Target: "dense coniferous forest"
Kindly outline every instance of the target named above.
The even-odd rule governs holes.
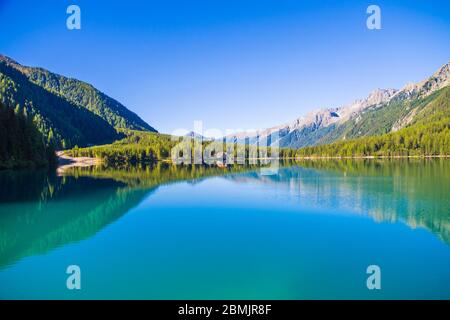
[[[279,158],[326,157],[353,157],[384,156],[388,157],[405,156],[427,156],[450,155],[450,117],[444,117],[440,120],[420,122],[395,132],[379,136],[367,137],[324,145],[304,148],[297,150],[286,148],[279,149]],[[180,141],[172,140],[170,136],[144,132],[132,132],[124,139],[109,145],[86,148],[77,148],[67,151],[68,155],[76,157],[81,156],[99,158],[103,160],[105,164],[113,166],[122,166],[128,164],[150,163],[160,160],[168,160],[171,156],[171,149]],[[245,156],[247,160],[257,154],[254,146],[245,145]],[[271,155],[271,147],[265,149],[261,148],[263,154]],[[233,151],[236,158],[238,145],[235,143]],[[203,142],[203,147],[207,146],[209,142]]]
[[[7,107],[0,103],[0,169],[28,168],[31,167],[42,167],[56,164],[55,154],[52,147],[47,147],[43,137],[36,127],[31,116],[27,115],[25,109],[19,107],[14,109]]]
[[[419,124],[400,130],[400,131],[379,136],[368,137],[347,141],[343,141],[331,144],[304,148],[297,151],[295,156],[302,157],[356,157],[379,156],[387,157],[420,156],[427,156],[450,155],[450,118],[449,118],[427,124]]]
[[[78,106],[85,108],[94,114],[100,117],[113,127],[119,129],[139,130],[146,131],[156,132],[156,130],[144,121],[136,114],[125,107],[117,101],[96,89],[90,84],[77,80],[58,75],[40,68],[31,68],[30,74],[28,78],[34,83],[50,92],[62,97],[68,101]]]
[[[33,116],[37,127],[45,137],[46,141],[59,149],[65,149],[77,146],[85,146],[105,144],[111,143],[123,137],[115,130],[122,129],[156,131],[138,116],[113,99],[102,93],[89,84],[77,80],[64,77],[40,68],[34,68],[22,66],[10,58],[0,55],[0,102],[10,106],[18,105],[27,110],[28,114]]]
[[[171,149],[176,145],[177,141],[173,141],[170,135],[161,134],[143,131],[121,131],[122,134],[125,134],[125,138],[108,145],[95,146],[87,148],[76,148],[66,151],[66,154],[73,157],[90,157],[102,159],[105,164],[112,166],[121,166],[129,164],[149,163],[170,158]]]
[[[183,157],[181,149],[190,151],[189,157],[191,159],[188,163],[194,163],[196,148],[201,144],[204,152],[200,156],[204,160],[204,156],[205,148],[210,147],[211,151],[209,156],[211,161],[225,161],[225,158],[220,156],[226,145],[221,141],[202,141],[189,137],[176,137],[169,135],[162,134],[143,131],[133,131],[123,130],[122,132],[126,137],[109,145],[97,146],[86,148],[76,148],[64,152],[68,155],[74,157],[89,157],[102,159],[105,165],[114,166],[121,166],[150,163],[163,160],[170,160],[172,156],[172,150],[176,145],[180,146],[180,158]],[[258,147],[251,145],[241,145],[234,143],[228,153],[230,157],[232,152],[235,160],[234,163],[239,163],[237,161],[239,154],[245,154],[245,158],[247,162],[252,159],[271,155],[271,147]],[[291,157],[295,154],[295,150],[285,149],[280,150],[280,157]],[[214,143],[217,148],[215,152],[211,147],[211,143]]]

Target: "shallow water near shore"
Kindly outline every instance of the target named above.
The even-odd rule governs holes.
[[[272,175],[262,174],[258,167],[215,168],[195,167],[178,167],[162,163],[154,167],[118,170],[98,167],[66,170],[62,176],[40,172],[0,172],[0,298],[17,299],[278,299],[450,299],[450,159],[401,159],[395,160],[319,160],[290,163]],[[77,264],[81,270],[81,290],[68,290],[66,286],[66,267]],[[368,265],[378,265],[381,270],[381,290],[367,290]]]

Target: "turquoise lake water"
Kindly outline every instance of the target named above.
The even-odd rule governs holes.
[[[283,167],[275,175],[263,175],[258,168],[240,167],[232,169],[175,167],[161,164],[152,168],[113,170],[105,168],[77,169],[66,171],[62,176],[43,172],[0,172],[0,299],[326,299],[450,299],[450,160],[364,160],[358,161],[306,161]],[[66,286],[66,267],[77,264],[81,270],[81,290],[68,290]],[[366,285],[368,265],[378,265],[381,270],[381,290],[369,290]]]

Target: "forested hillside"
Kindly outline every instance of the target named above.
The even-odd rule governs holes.
[[[120,128],[156,131],[136,115],[118,102],[110,98],[86,83],[54,74],[43,69],[26,67],[22,66],[11,59],[0,55],[0,102],[11,106],[25,109],[29,116],[33,117],[38,128],[48,143],[53,145],[57,148],[68,148],[76,146],[86,146],[110,143],[123,137],[115,130]]]
[[[127,130],[123,132],[126,138],[107,145],[95,146],[87,148],[75,148],[66,152],[69,155],[75,157],[92,157],[102,159],[106,165],[119,166],[130,164],[134,164],[149,163],[170,158],[171,150],[178,142],[173,140],[171,136],[157,133],[141,131],[129,131]]]
[[[26,113],[26,109],[15,109],[9,108],[0,103],[0,169],[8,169],[34,167],[40,167],[52,165],[56,162],[54,150],[50,147],[47,147],[41,134],[37,129],[32,120]]]
[[[40,68],[30,68],[28,78],[34,83],[59,96],[63,97],[74,104],[87,109],[107,122],[116,129],[145,130],[155,132],[157,131],[145,122],[136,114],[129,110],[117,101],[102,93],[91,85],[81,81],[61,76]]]
[[[337,141],[347,140],[365,137],[381,135],[397,131],[417,121],[416,118],[419,114],[423,114],[424,109],[432,102],[440,96],[443,90],[448,90],[448,86],[431,94],[423,97],[416,95],[408,99],[404,99],[400,96],[393,99],[388,103],[380,107],[369,108],[358,116],[342,124],[329,128],[324,128],[328,133],[316,141],[316,145],[328,144]]]
[[[351,140],[347,140],[325,145],[302,148],[295,154],[300,157],[328,157],[343,156],[348,157],[371,156],[423,156],[450,155],[450,87],[447,87],[426,98],[418,100],[414,103],[420,105],[420,109],[416,112],[415,116],[406,127],[395,132]]]

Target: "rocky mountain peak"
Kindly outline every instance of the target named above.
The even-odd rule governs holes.
[[[364,101],[366,105],[377,105],[389,101],[392,97],[392,96],[399,90],[390,88],[388,89],[377,89],[371,92],[367,98]]]
[[[442,88],[450,84],[450,62],[449,62],[444,65],[438,70],[428,79],[424,82],[423,88],[428,91],[432,91],[433,92]]]
[[[439,68],[432,76],[425,80],[421,82],[417,83],[409,83],[402,88],[397,94],[400,97],[404,98],[408,98],[415,95],[425,96],[429,95],[438,90],[450,84],[450,61]]]

